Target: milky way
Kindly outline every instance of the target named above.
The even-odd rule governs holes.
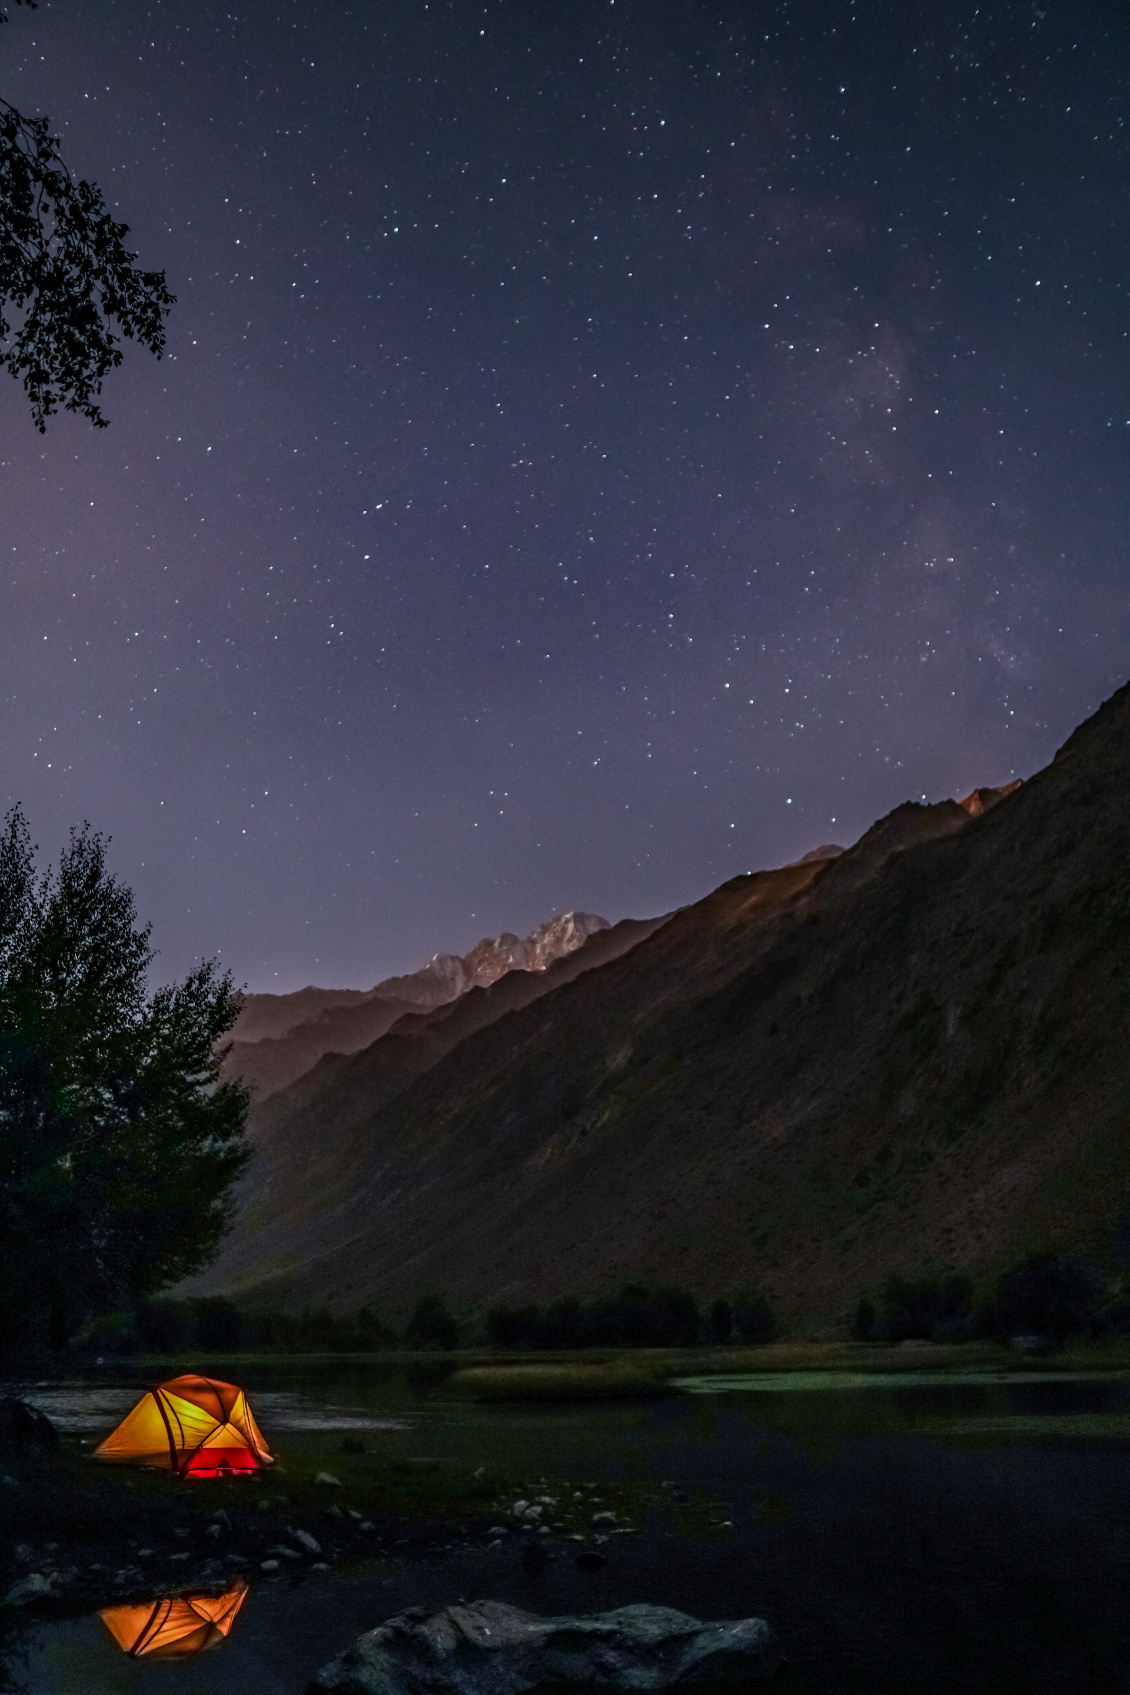
[[[0,783],[51,855],[81,819],[112,836],[111,860],[153,922],[160,978],[214,952],[253,988],[359,984],[567,908],[644,916],[693,899],[728,876],[847,840],[903,798],[938,798],[1032,771],[1129,671],[1128,21],[1118,5],[575,0],[355,5],[47,0],[0,29],[0,91],[28,115],[49,114],[73,170],[101,184],[147,267],[164,267],[177,300],[163,362],[133,348],[104,387],[105,432],[64,416],[36,435],[15,382],[0,379]]]

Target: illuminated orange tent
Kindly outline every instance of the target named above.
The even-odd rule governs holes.
[[[197,1479],[251,1473],[273,1461],[241,1389],[228,1383],[188,1373],[148,1391],[117,1428],[93,1453],[98,1460],[171,1470]]]
[[[191,1655],[219,1644],[228,1634],[248,1592],[247,1582],[240,1578],[222,1596],[195,1595],[161,1599],[138,1605],[124,1605],[103,1609],[100,1617],[120,1647],[131,1657],[177,1658]]]

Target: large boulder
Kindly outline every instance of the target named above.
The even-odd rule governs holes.
[[[365,1634],[317,1674],[311,1689],[347,1695],[517,1695],[548,1683],[645,1692],[704,1682],[749,1680],[769,1676],[781,1662],[775,1638],[767,1622],[759,1618],[704,1623],[671,1608],[636,1603],[604,1614],[542,1617],[498,1601],[484,1600],[449,1606],[431,1615],[412,1608]]]
[[[1,1396],[0,1401],[0,1442],[23,1443],[45,1447],[58,1444],[58,1434],[50,1419],[41,1411],[23,1399],[11,1396]]]

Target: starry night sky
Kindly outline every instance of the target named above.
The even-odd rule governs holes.
[[[72,170],[101,184],[146,267],[165,268],[177,301],[162,362],[133,347],[104,388],[105,432],[65,415],[38,436],[16,383],[0,376],[0,791],[23,804],[45,856],[83,819],[112,837],[111,860],[153,922],[159,981],[216,952],[251,989],[358,984],[572,907],[642,917],[697,898],[728,876],[851,839],[904,798],[941,798],[1031,772],[1130,671],[1130,216],[1130,17],[1096,0],[1001,4],[850,0],[393,0],[329,7],[306,0],[44,0],[0,29],[0,91],[27,115],[50,115]]]

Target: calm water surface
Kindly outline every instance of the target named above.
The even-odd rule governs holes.
[[[780,1695],[909,1695],[936,1691],[1130,1693],[1130,1376],[892,1374],[882,1377],[822,1373],[686,1379],[682,1396],[651,1403],[484,1407],[432,1399],[435,1377],[394,1366],[246,1366],[237,1372],[275,1449],[333,1456],[346,1436],[397,1455],[524,1481],[672,1484],[672,1493],[714,1505],[688,1528],[677,1509],[654,1509],[640,1536],[609,1542],[607,1568],[595,1574],[577,1571],[569,1550],[537,1577],[522,1569],[516,1536],[497,1553],[477,1548],[428,1564],[373,1563],[349,1574],[259,1575],[226,1643],[192,1661],[130,1661],[94,1617],[50,1625],[20,1620],[27,1637],[8,1661],[13,1685],[31,1695],[300,1695],[315,1670],[359,1633],[403,1606],[490,1595],[539,1611],[601,1610],[637,1599],[672,1605],[704,1617],[769,1616],[789,1659]],[[118,1420],[147,1381],[119,1368],[90,1380],[22,1386],[74,1441],[94,1441]]]

